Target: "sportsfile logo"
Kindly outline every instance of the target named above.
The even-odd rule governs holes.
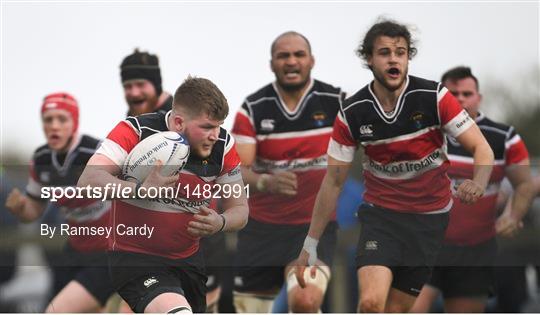
[[[151,277],[144,281],[144,286],[148,288],[149,287],[153,285],[154,284],[159,282],[155,277]]]
[[[364,136],[371,136],[373,135],[373,131],[372,128],[373,128],[372,124],[367,124],[369,125],[362,125],[359,130],[360,134]]]

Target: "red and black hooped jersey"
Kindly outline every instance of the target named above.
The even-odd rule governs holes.
[[[492,121],[480,112],[475,120],[481,131],[493,150],[495,160],[492,173],[484,195],[474,204],[470,205],[461,203],[458,198],[454,198],[454,205],[450,214],[450,222],[446,234],[445,242],[460,245],[475,245],[495,237],[496,233],[494,224],[497,216],[496,202],[501,183],[504,178],[507,168],[514,164],[517,164],[528,158],[528,152],[524,143],[513,127]],[[466,179],[473,179],[474,162],[472,155],[468,152],[452,137],[448,137],[448,155],[451,165],[448,173],[453,183],[453,188]]]
[[[250,217],[262,222],[278,224],[305,224],[310,222],[315,199],[326,170],[327,158],[326,151],[332,130],[332,126],[344,96],[340,89],[314,79],[293,112],[289,110],[282,99],[275,84],[269,84],[248,97],[237,114],[232,132],[238,143],[251,143],[257,145],[256,160],[252,170],[258,173],[273,173],[283,171],[296,172],[298,180],[298,194],[293,197],[274,194],[253,193],[249,200],[250,210]]]
[[[189,257],[197,251],[199,246],[199,238],[190,235],[187,231],[187,225],[201,205],[210,206],[213,197],[206,198],[201,194],[193,194],[195,187],[202,191],[205,187],[209,187],[213,195],[216,188],[215,184],[221,185],[237,181],[241,179],[239,167],[240,161],[234,146],[234,140],[226,130],[221,127],[218,141],[214,145],[209,157],[203,160],[192,153],[189,158],[185,167],[181,170],[179,179],[180,193],[176,198],[159,198],[139,200],[133,199],[113,201],[112,217],[113,227],[123,226],[128,227],[146,226],[154,227],[152,238],[142,235],[120,235],[115,227],[113,230],[113,237],[109,244],[109,250],[143,253],[176,259]],[[97,153],[105,155],[121,168],[131,150],[142,140],[155,133],[168,130],[168,118],[171,112],[166,114],[156,113],[145,114],[135,117],[129,117],[117,125],[109,134],[102,144]]]
[[[450,183],[447,173],[448,163],[444,133],[456,137],[469,128],[474,122],[447,89],[439,83],[412,76],[408,76],[405,82],[406,86],[397,101],[396,107],[392,113],[385,113],[373,91],[373,81],[344,102],[336,120],[328,151],[329,155],[338,160],[348,162],[353,160],[354,153],[359,145],[364,148],[366,156],[364,164],[365,191],[364,200],[379,206],[401,212],[422,213],[447,212],[452,206]]]
[[[29,181],[26,188],[26,194],[33,199],[42,200],[42,187],[73,187],[77,185],[78,180],[88,161],[95,152],[100,143],[100,140],[87,135],[77,136],[67,153],[59,153],[50,149],[47,144],[40,147],[34,152],[31,164]],[[93,227],[107,227],[111,202],[61,198],[57,203],[70,226]],[[104,237],[88,235],[80,236],[70,235],[69,240],[71,246],[77,251],[102,251],[107,249],[107,241]]]

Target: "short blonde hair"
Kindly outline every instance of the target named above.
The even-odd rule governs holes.
[[[189,76],[177,89],[174,95],[173,106],[178,109],[183,109],[186,113],[192,117],[197,117],[203,114],[207,114],[212,119],[219,120],[223,120],[227,117],[229,110],[228,104],[226,98],[216,85],[208,79]]]

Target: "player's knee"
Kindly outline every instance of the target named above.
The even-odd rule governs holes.
[[[287,276],[287,288],[289,300],[289,307],[292,312],[299,313],[309,312],[310,313],[315,313],[319,311],[325,291],[326,291],[330,277],[330,267],[322,265],[324,266],[318,266],[316,274],[314,278],[311,277],[310,268],[306,268],[304,271],[304,278],[307,284],[306,288],[302,289],[297,282],[294,267],[290,270]]]
[[[61,310],[57,309],[54,308],[52,303],[53,302],[49,303],[45,311],[45,313],[52,313],[61,312]]]
[[[206,305],[207,303],[206,313],[218,313],[218,304],[221,293],[221,289],[218,285],[218,287],[210,291],[206,294]]]
[[[236,290],[233,294],[233,300],[235,308],[237,313],[271,313],[274,297],[254,294],[250,293],[236,292]]]
[[[298,287],[289,293],[289,308],[291,312],[296,313],[317,313],[320,308],[322,297],[320,290],[314,287],[309,287],[302,289]]]
[[[360,302],[359,300],[358,311],[361,313],[380,313],[384,312],[384,303],[378,299],[374,297],[367,296],[365,297],[361,297]]]
[[[311,277],[311,268],[305,268],[303,276],[307,285],[312,286],[319,290],[323,296],[326,291],[331,275],[329,266],[317,266],[316,274],[314,278]],[[291,268],[287,275],[287,291],[290,293],[294,288],[299,287],[295,274],[295,268]]]
[[[396,303],[392,303],[388,305],[387,304],[385,311],[387,313],[407,313],[409,312],[411,307],[410,307],[407,305],[400,304]]]

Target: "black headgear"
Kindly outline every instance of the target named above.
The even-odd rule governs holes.
[[[140,52],[136,48],[134,53],[124,58],[120,66],[122,83],[130,80],[143,79],[150,81],[155,88],[157,97],[161,96],[162,90],[162,82],[161,77],[158,56],[150,54],[146,52]]]

